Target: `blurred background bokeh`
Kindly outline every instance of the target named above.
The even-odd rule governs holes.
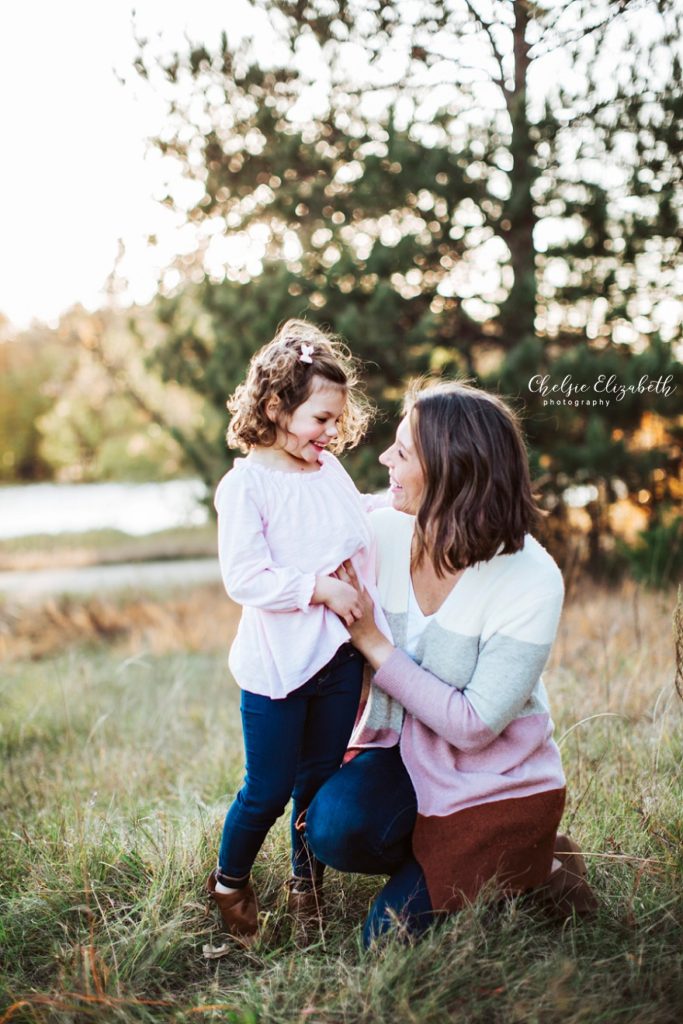
[[[24,265],[29,299],[22,316],[8,311],[0,320],[0,565],[6,571],[74,560],[67,534],[95,553],[89,560],[212,555],[210,495],[232,457],[225,447],[226,401],[252,354],[287,317],[304,316],[341,334],[365,366],[365,384],[380,413],[368,439],[347,459],[360,488],[377,490],[386,483],[376,457],[393,431],[405,383],[419,374],[462,376],[507,396],[523,416],[536,486],[547,514],[543,538],[570,580],[586,575],[610,582],[627,576],[660,587],[683,575],[683,379],[681,226],[683,203],[681,5],[666,2],[550,0],[538,5],[500,0],[358,1],[239,0],[230,9],[166,24],[158,4],[144,3],[125,19],[127,49],[99,54],[123,103],[145,109],[147,197],[161,211],[119,242],[97,296],[41,316],[41,277]],[[141,186],[132,173],[119,182],[136,210]],[[74,230],[95,215],[86,201],[71,208]],[[109,157],[96,143],[86,170],[91,178]],[[31,203],[60,206],[46,179],[46,192]],[[148,297],[136,300],[136,275],[145,277]],[[149,488],[173,480],[176,491]],[[541,394],[540,379],[559,390]]]

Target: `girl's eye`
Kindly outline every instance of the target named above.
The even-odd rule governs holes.
[[[319,423],[324,424],[326,421],[327,420],[323,417],[315,417],[316,421]]]

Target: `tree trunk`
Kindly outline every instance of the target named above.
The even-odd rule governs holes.
[[[503,221],[504,237],[510,251],[514,280],[511,290],[501,309],[500,322],[502,329],[501,343],[509,351],[525,338],[535,333],[536,291],[536,274],[533,232],[536,221],[532,196],[532,186],[538,174],[536,164],[534,143],[531,137],[527,109],[527,78],[530,61],[529,56],[530,47],[526,35],[529,18],[528,0],[519,0],[514,4],[515,20],[513,43],[514,61],[514,86],[504,90],[512,128],[511,151],[513,166],[511,173],[511,195],[505,206]]]

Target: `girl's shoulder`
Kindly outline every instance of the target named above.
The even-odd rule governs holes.
[[[355,491],[355,485],[346,471],[331,453],[322,452],[320,471],[302,473],[285,470],[265,464],[248,456],[235,459],[232,467],[218,483],[215,494],[214,503],[217,510],[231,506],[240,501],[249,500],[263,510],[269,504],[287,502],[291,499],[318,501],[322,495],[329,495],[330,491],[341,488]]]
[[[357,492],[356,486],[350,475],[337,456],[328,451],[323,451],[320,456],[321,468],[321,475],[334,487],[343,487]]]
[[[255,495],[261,493],[262,487],[265,482],[261,468],[247,458],[235,458],[232,468],[226,472],[217,485],[214,498],[214,506],[218,512],[227,504],[232,504],[241,495]]]
[[[323,450],[320,455],[321,469],[327,472],[333,477],[345,478],[351,480],[350,476],[337,456],[335,456],[331,451]]]

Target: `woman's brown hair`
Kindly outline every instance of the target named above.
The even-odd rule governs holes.
[[[511,554],[523,548],[525,534],[539,524],[541,514],[533,495],[526,449],[519,421],[513,410],[499,397],[460,381],[417,386],[407,394],[404,409],[410,420],[413,438],[425,479],[425,489],[416,519],[416,563],[428,554],[439,576],[490,559],[497,553]]]
[[[288,420],[294,412],[309,397],[315,377],[345,389],[346,405],[337,426],[338,435],[328,446],[336,454],[359,443],[367,428],[371,413],[369,404],[359,389],[357,362],[343,343],[336,337],[326,333],[307,321],[292,319],[283,324],[273,338],[252,357],[245,380],[228,400],[227,407],[232,417],[227,433],[227,446],[247,452],[254,445],[270,447],[278,440],[278,430],[286,430]],[[267,411],[272,398],[277,398],[279,414],[275,423]]]

